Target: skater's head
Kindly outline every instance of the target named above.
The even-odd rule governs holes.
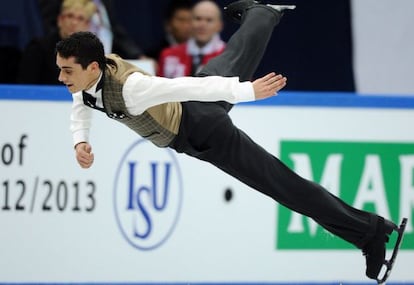
[[[104,69],[107,62],[104,52],[103,46],[100,40],[91,32],[77,32],[57,43],[56,48],[56,63],[60,71],[58,80],[67,86],[70,92],[73,93],[90,88]]]

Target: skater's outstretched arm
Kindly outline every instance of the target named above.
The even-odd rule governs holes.
[[[277,92],[281,90],[286,84],[287,80],[287,78],[282,76],[282,75],[272,72],[264,76],[253,81],[253,87],[255,95],[256,100],[264,99],[273,96],[277,95]]]

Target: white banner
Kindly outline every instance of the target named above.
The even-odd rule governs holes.
[[[166,149],[160,149],[143,140],[123,125],[109,119],[102,113],[95,113],[91,135],[91,142],[96,161],[90,170],[80,169],[75,161],[69,128],[69,116],[71,104],[67,102],[1,100],[2,132],[0,140],[0,283],[17,283],[60,282],[71,283],[100,282],[110,283],[177,282],[267,282],[271,283],[290,282],[367,282],[365,275],[365,260],[360,250],[335,245],[320,249],[316,240],[303,240],[305,245],[283,238],[290,231],[281,227],[282,210],[272,200],[244,185],[210,165]],[[414,134],[411,130],[414,120],[414,109],[313,107],[301,106],[258,106],[244,105],[235,107],[230,113],[235,123],[272,154],[279,156],[283,153],[281,146],[302,142],[376,143],[414,145]],[[401,186],[399,181],[397,186],[411,203],[406,204],[404,214],[410,213],[406,242],[400,253],[390,281],[414,283],[414,276],[410,268],[413,257],[413,212],[414,202],[412,185]],[[402,218],[398,209],[403,203],[392,197],[388,200],[378,200],[372,206],[386,205],[396,223]],[[390,187],[385,173],[383,178],[385,191]],[[363,191],[360,187],[343,191]],[[324,239],[334,239],[330,235],[323,233]],[[371,209],[372,204],[366,202],[363,206]],[[317,172],[315,167],[312,172],[318,181]],[[304,218],[303,225],[311,225]],[[381,161],[384,168],[388,161]],[[361,176],[354,179],[362,182]]]

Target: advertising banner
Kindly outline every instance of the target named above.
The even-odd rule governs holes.
[[[96,161],[90,169],[81,169],[76,162],[69,125],[71,99],[63,88],[20,88],[2,87],[0,98],[1,129],[0,150],[0,284],[74,283],[137,284],[182,283],[255,283],[301,283],[368,283],[373,281],[365,278],[365,259],[361,251],[327,232],[312,220],[290,211],[269,198],[250,188],[211,165],[168,149],[158,148],[100,112],[94,112],[90,141]],[[414,119],[414,98],[397,99],[387,106],[381,98],[371,97],[367,100],[348,93],[352,101],[342,101],[332,94],[320,100],[321,94],[306,94],[311,101],[306,103],[301,96],[286,92],[266,103],[242,104],[234,107],[230,114],[234,123],[254,140],[300,175],[323,185],[332,193],[358,208],[376,212],[398,223],[404,216],[408,218],[406,234],[389,283],[414,284],[414,275],[411,269],[414,256],[413,208],[414,202],[414,133],[411,129]],[[312,98],[322,103],[314,104]]]

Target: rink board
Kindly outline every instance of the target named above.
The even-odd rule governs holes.
[[[293,213],[208,164],[169,150],[156,148],[122,125],[99,113],[94,114],[91,139],[95,160],[94,166],[87,170],[80,169],[75,161],[69,128],[70,96],[63,87],[0,86],[0,112],[2,116],[0,146],[0,284],[102,284],[353,284],[374,283],[364,277],[365,261],[360,251],[327,233],[311,220]],[[352,205],[382,214],[397,222],[406,215],[409,219],[405,239],[389,284],[414,284],[411,263],[414,257],[413,209],[414,205],[414,97],[397,97],[361,96],[343,93],[301,93],[283,92],[278,97],[254,103],[235,106],[231,112],[234,123],[248,134],[259,144],[301,175],[322,184]]]

